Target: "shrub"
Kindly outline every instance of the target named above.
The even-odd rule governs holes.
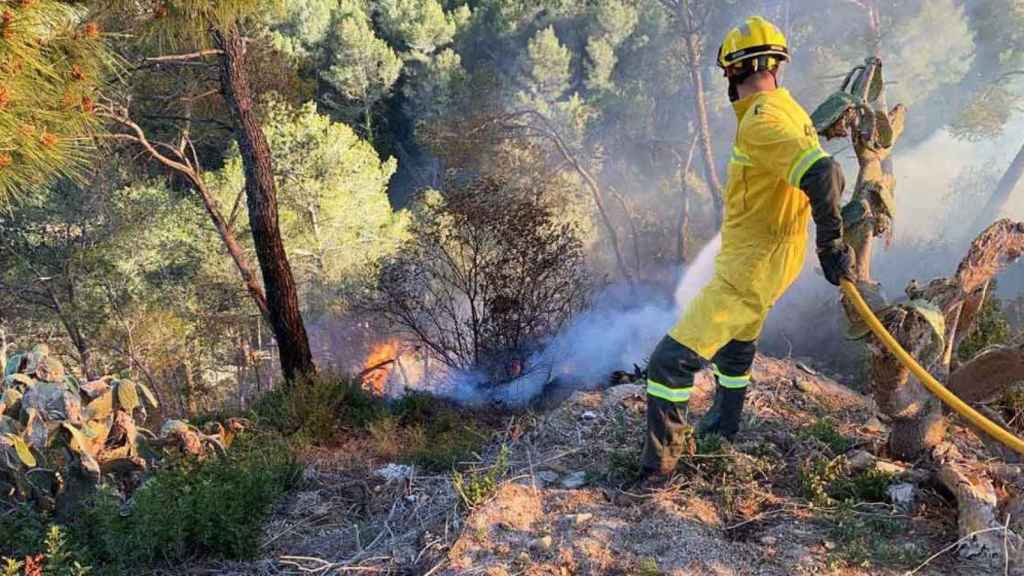
[[[799,436],[803,438],[812,438],[817,440],[829,447],[833,454],[842,454],[851,448],[854,444],[853,440],[843,435],[837,430],[836,423],[832,418],[819,418],[814,421],[814,423],[800,431]]]
[[[383,400],[375,398],[362,388],[361,382],[357,378],[332,374],[323,374],[297,383],[291,387],[284,387],[273,390],[261,398],[253,408],[258,421],[287,435],[296,435],[299,439],[317,443],[327,442],[334,438],[340,426],[347,425],[363,428],[387,412]]]
[[[829,506],[836,503],[851,504],[861,502],[885,502],[887,495],[887,489],[893,478],[891,474],[874,469],[861,472],[851,477],[846,474],[846,459],[841,456],[833,459],[820,458],[805,464],[801,470],[801,480],[806,496],[819,506]]]
[[[389,259],[382,268],[377,299],[365,305],[400,327],[417,336],[423,347],[451,368],[477,370],[496,383],[520,376],[523,366],[543,339],[556,333],[585,303],[587,291],[583,246],[574,227],[560,222],[555,211],[544,206],[534,190],[520,190],[513,181],[486,175],[469,181],[453,182],[443,196],[429,193],[415,212],[410,239],[396,256]]]
[[[58,526],[54,525],[47,529],[42,551],[37,554],[25,556],[23,561],[5,557],[1,560],[5,564],[1,567],[3,576],[85,576],[91,573],[91,568],[74,559],[75,555],[70,549],[64,531]]]
[[[135,492],[132,505],[126,509],[110,491],[101,491],[84,511],[82,520],[74,525],[76,541],[86,545],[99,563],[122,567],[147,565],[159,560],[177,560],[198,555],[208,555],[233,559],[250,557],[257,551],[263,521],[273,505],[298,479],[299,468],[289,445],[281,437],[267,434],[247,433],[237,437],[228,457],[188,462],[172,469],[161,470]]]
[[[460,472],[455,472],[452,477],[453,487],[466,508],[472,510],[490,498],[496,491],[499,485],[500,479],[508,473],[508,447],[503,444],[495,462],[486,472],[480,473],[479,472],[464,474]]]

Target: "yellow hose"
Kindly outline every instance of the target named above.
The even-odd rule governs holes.
[[[956,396],[938,381],[913,358],[885,328],[864,300],[853,283],[844,279],[841,283],[841,289],[853,304],[858,313],[862,317],[876,337],[909,369],[928,390],[956,412],[970,421],[1002,444],[1024,456],[1024,441],[990,420]]]

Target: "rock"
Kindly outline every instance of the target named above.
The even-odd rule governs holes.
[[[887,490],[887,496],[894,505],[905,510],[911,508],[915,499],[916,493],[916,486],[910,483],[897,483],[889,486]]]
[[[877,416],[873,416],[861,427],[865,432],[872,433],[883,433],[886,431],[886,427]]]
[[[584,486],[587,482],[585,471],[578,471],[572,473],[561,481],[562,486],[567,489],[576,489]]]
[[[875,467],[877,460],[876,456],[865,450],[855,450],[847,459],[847,468],[850,472],[855,474],[869,469]]]
[[[896,463],[883,460],[876,460],[875,467],[878,471],[896,476],[902,475],[906,473],[908,469],[904,466]]]
[[[556,472],[549,470],[543,470],[536,475],[539,480],[546,484],[552,484],[558,481],[559,476]]]
[[[772,546],[776,544],[778,540],[776,537],[767,535],[760,538],[761,543],[768,546]]]
[[[580,513],[572,516],[573,523],[577,526],[580,526],[588,522],[593,519],[594,515],[590,513]]]
[[[602,406],[604,408],[616,407],[624,403],[629,403],[633,401],[643,401],[645,388],[639,384],[623,384],[609,388],[605,391]]]
[[[403,480],[413,476],[414,470],[412,466],[393,463],[390,463],[385,466],[374,471],[374,474],[379,477],[384,479],[388,482],[396,480]]]
[[[802,362],[797,362],[796,365],[797,368],[809,374],[815,376],[819,373]]]
[[[542,537],[538,538],[531,542],[530,547],[531,549],[543,552],[545,552],[551,549],[553,545],[553,538],[549,535],[547,535]]]

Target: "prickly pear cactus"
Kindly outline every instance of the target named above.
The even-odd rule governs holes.
[[[102,483],[125,495],[143,482],[147,472],[164,465],[170,465],[183,458],[204,458],[210,455],[223,455],[236,434],[251,426],[246,420],[231,418],[225,424],[209,423],[205,432],[182,420],[167,420],[156,435],[140,426],[147,416],[146,408],[157,408],[157,401],[149,387],[131,380],[109,376],[85,383],[79,382],[43,344],[30,351],[13,355],[5,365],[0,389],[0,499],[31,501],[42,509],[67,509]]]

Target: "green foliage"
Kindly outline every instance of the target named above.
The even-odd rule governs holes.
[[[990,291],[973,326],[969,335],[961,342],[956,351],[958,358],[965,363],[986,348],[994,345],[1005,344],[1010,340],[1012,334],[1010,325],[1005,314],[1002,309],[1002,301],[993,294],[994,285]]]
[[[817,440],[828,446],[832,453],[837,455],[845,452],[854,445],[854,441],[840,433],[837,428],[837,424],[835,420],[828,417],[816,419],[811,425],[804,428],[799,432],[799,436],[803,438],[812,438]]]
[[[343,426],[365,427],[386,414],[384,402],[366,393],[358,379],[330,374],[322,374],[313,378],[297,382],[293,386],[277,388],[263,396],[253,408],[258,421],[298,440],[318,444],[329,443]]]
[[[408,58],[422,58],[432,53],[439,47],[451,43],[457,30],[458,20],[464,20],[466,8],[460,10],[463,14],[446,13],[438,0],[379,0],[376,4],[376,10],[382,29],[393,44],[410,53]]]
[[[905,538],[915,533],[912,526],[905,518],[893,517],[880,514],[867,514],[859,513],[848,506],[841,506],[837,513],[829,517],[828,538],[837,546],[831,555],[847,566],[863,568],[882,568],[887,569],[916,567],[928,556],[928,550],[917,542],[915,538]]]
[[[561,44],[555,32],[554,28],[550,26],[539,31],[529,42],[526,56],[525,67],[532,87],[531,96],[542,101],[553,101],[558,99],[568,90],[571,74],[570,68],[572,56],[569,50]]]
[[[84,511],[81,521],[75,525],[75,540],[88,547],[98,563],[112,567],[133,568],[164,560],[174,561],[204,555],[226,558],[249,558],[258,550],[263,521],[277,500],[298,481],[300,468],[287,441],[276,435],[265,433],[244,433],[235,440],[228,457],[189,462],[177,467],[160,471],[135,492],[130,506],[126,510],[118,497],[106,490],[98,494],[93,504]]]
[[[834,502],[829,492],[830,485],[844,475],[845,458],[838,457],[831,459],[817,459],[803,466],[800,473],[801,481],[804,493],[816,506],[827,506]]]
[[[656,559],[652,558],[644,558],[639,561],[637,569],[636,576],[661,576],[664,574],[659,567]]]
[[[87,21],[85,12],[77,3],[49,0],[37,0],[30,2],[5,2],[0,9],[0,35],[0,66],[3,70],[3,82],[0,86],[0,201],[9,201],[11,197],[37,190],[55,176],[77,177],[81,175],[94,148],[91,136],[99,129],[99,120],[94,111],[98,89],[115,66],[97,23]]]
[[[971,142],[997,138],[1002,134],[1005,126],[1017,111],[1021,110],[1021,95],[1013,91],[1004,84],[982,86],[959,112],[958,116],[950,125],[949,129],[954,137]]]
[[[485,502],[496,492],[501,480],[508,472],[508,447],[503,444],[494,464],[484,472],[471,472],[466,474],[456,471],[452,477],[453,488],[459,496],[463,504],[468,510],[472,510]]]
[[[446,402],[425,394],[409,394],[398,401],[391,409],[400,426],[397,435],[389,437],[378,435],[377,440],[382,445],[400,445],[399,459],[416,464],[434,472],[444,472],[471,458],[474,454],[485,446],[490,437],[489,433],[464,411]]]
[[[287,435],[299,443],[328,444],[343,432],[366,437],[368,447],[380,457],[418,465],[434,472],[447,472],[460,463],[468,460],[490,440],[490,434],[471,414],[447,401],[422,393],[410,393],[392,402],[370,395],[357,379],[334,375],[321,375],[313,379],[301,382],[288,389],[277,389],[265,395],[254,408],[258,421]]]
[[[84,565],[75,559],[76,555],[70,550],[65,533],[60,526],[52,525],[46,532],[41,553],[33,556],[26,556],[23,562],[10,558],[2,558],[4,566],[0,567],[3,571],[3,576],[85,576],[91,573],[92,568]]]
[[[846,459],[840,456],[835,458],[818,458],[806,463],[801,467],[800,476],[804,493],[815,505],[825,507],[838,503],[853,504],[860,502],[885,502],[887,495],[887,489],[893,478],[891,474],[872,469],[861,472],[851,477],[846,472]]]
[[[157,45],[166,50],[179,50],[212,45],[211,31],[226,32],[235,28],[242,22],[252,18],[265,17],[282,9],[282,0],[105,0],[101,8],[136,17],[139,31],[155,39]]]
[[[0,512],[0,556],[20,558],[42,553],[42,544],[49,525],[46,517],[35,509],[31,504],[23,502],[14,504]]]
[[[386,188],[398,165],[394,159],[382,160],[372,146],[347,126],[317,112],[313,103],[294,109],[282,104],[271,104],[263,130],[275,155],[274,171],[278,186],[279,216],[284,243],[307,309],[316,313],[343,311],[353,295],[366,291],[376,276],[376,266],[381,259],[395,252],[406,235],[407,219],[405,213],[392,211]],[[211,185],[225,205],[233,203],[244,179],[242,160],[236,147],[229,156],[223,169],[210,178]],[[239,222],[247,221],[246,208],[240,207]]]
[[[334,32],[335,41],[329,66],[323,78],[346,100],[352,103],[362,114],[367,137],[372,139],[372,108],[389,94],[401,71],[403,63],[394,50],[382,39],[377,37],[368,16],[355,7],[352,12],[339,21]]]

